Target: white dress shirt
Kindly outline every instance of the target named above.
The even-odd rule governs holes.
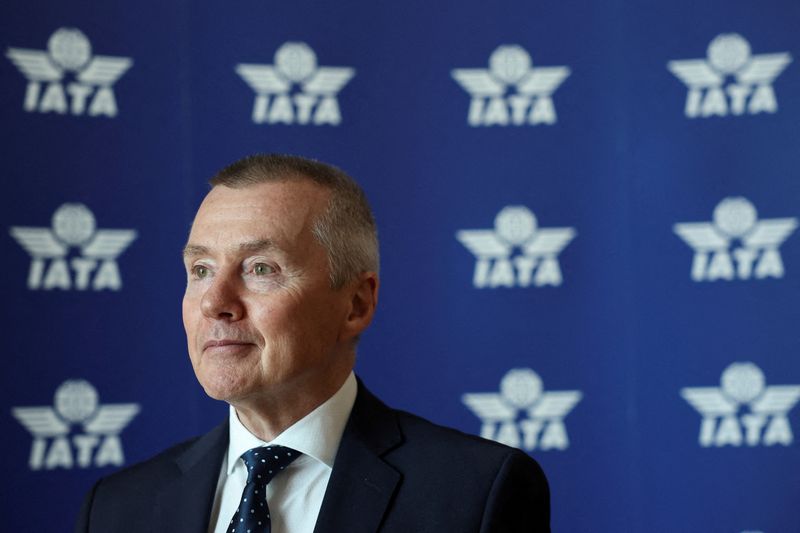
[[[267,500],[270,512],[272,533],[313,533],[340,441],[355,400],[357,389],[356,376],[351,372],[342,387],[329,399],[303,418],[288,428],[270,442],[264,442],[249,432],[239,420],[235,410],[231,405],[229,412],[230,426],[230,438],[228,450],[222,464],[210,520],[209,533],[223,533],[227,531],[231,519],[237,510],[247,478],[246,467],[240,457],[243,452],[258,446],[279,445],[288,447],[303,453],[267,485]]]

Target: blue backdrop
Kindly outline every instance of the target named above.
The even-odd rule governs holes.
[[[362,183],[375,209],[382,245],[382,289],[378,317],[360,345],[357,372],[388,403],[453,427],[523,448],[542,464],[551,482],[555,531],[799,532],[799,410],[800,220],[800,4],[788,0],[625,3],[574,1],[273,3],[269,2],[7,2],[0,4],[0,137],[4,192],[0,197],[4,353],[0,425],[7,480],[0,489],[3,530],[68,531],[84,494],[96,478],[208,429],[225,417],[226,407],[207,398],[192,376],[179,315],[184,276],[179,254],[210,175],[233,160],[254,152],[295,152],[340,165]]]

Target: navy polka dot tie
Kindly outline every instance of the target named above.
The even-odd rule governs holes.
[[[270,519],[270,513],[266,498],[266,485],[301,454],[288,447],[274,445],[254,448],[243,453],[241,457],[246,466],[248,477],[239,506],[231,521],[229,531],[233,533],[267,533],[271,532]]]

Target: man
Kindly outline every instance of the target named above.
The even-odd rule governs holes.
[[[392,410],[375,398],[353,375],[357,340],[373,319],[378,297],[378,247],[374,220],[362,191],[350,177],[334,167],[299,157],[274,155],[248,157],[226,168],[211,180],[212,188],[198,210],[183,254],[188,280],[182,309],[191,361],[198,380],[209,396],[230,403],[229,420],[204,436],[179,445],[150,460],[98,481],[84,501],[76,532],[252,532],[292,533],[355,532],[486,532],[549,531],[549,491],[541,468],[523,452],[438,426],[410,414]]]

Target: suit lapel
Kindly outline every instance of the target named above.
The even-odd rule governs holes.
[[[401,474],[381,458],[383,454],[401,444],[402,438],[394,413],[364,388],[360,380],[358,395],[342,438],[314,532],[319,533],[338,533],[344,531],[351,533],[372,533],[378,530],[401,478]]]
[[[164,487],[158,496],[156,505],[154,531],[165,531],[185,533],[207,533],[209,524],[210,512],[212,508],[223,457],[228,445],[229,433],[227,420],[194,443],[176,459],[176,477]]]

